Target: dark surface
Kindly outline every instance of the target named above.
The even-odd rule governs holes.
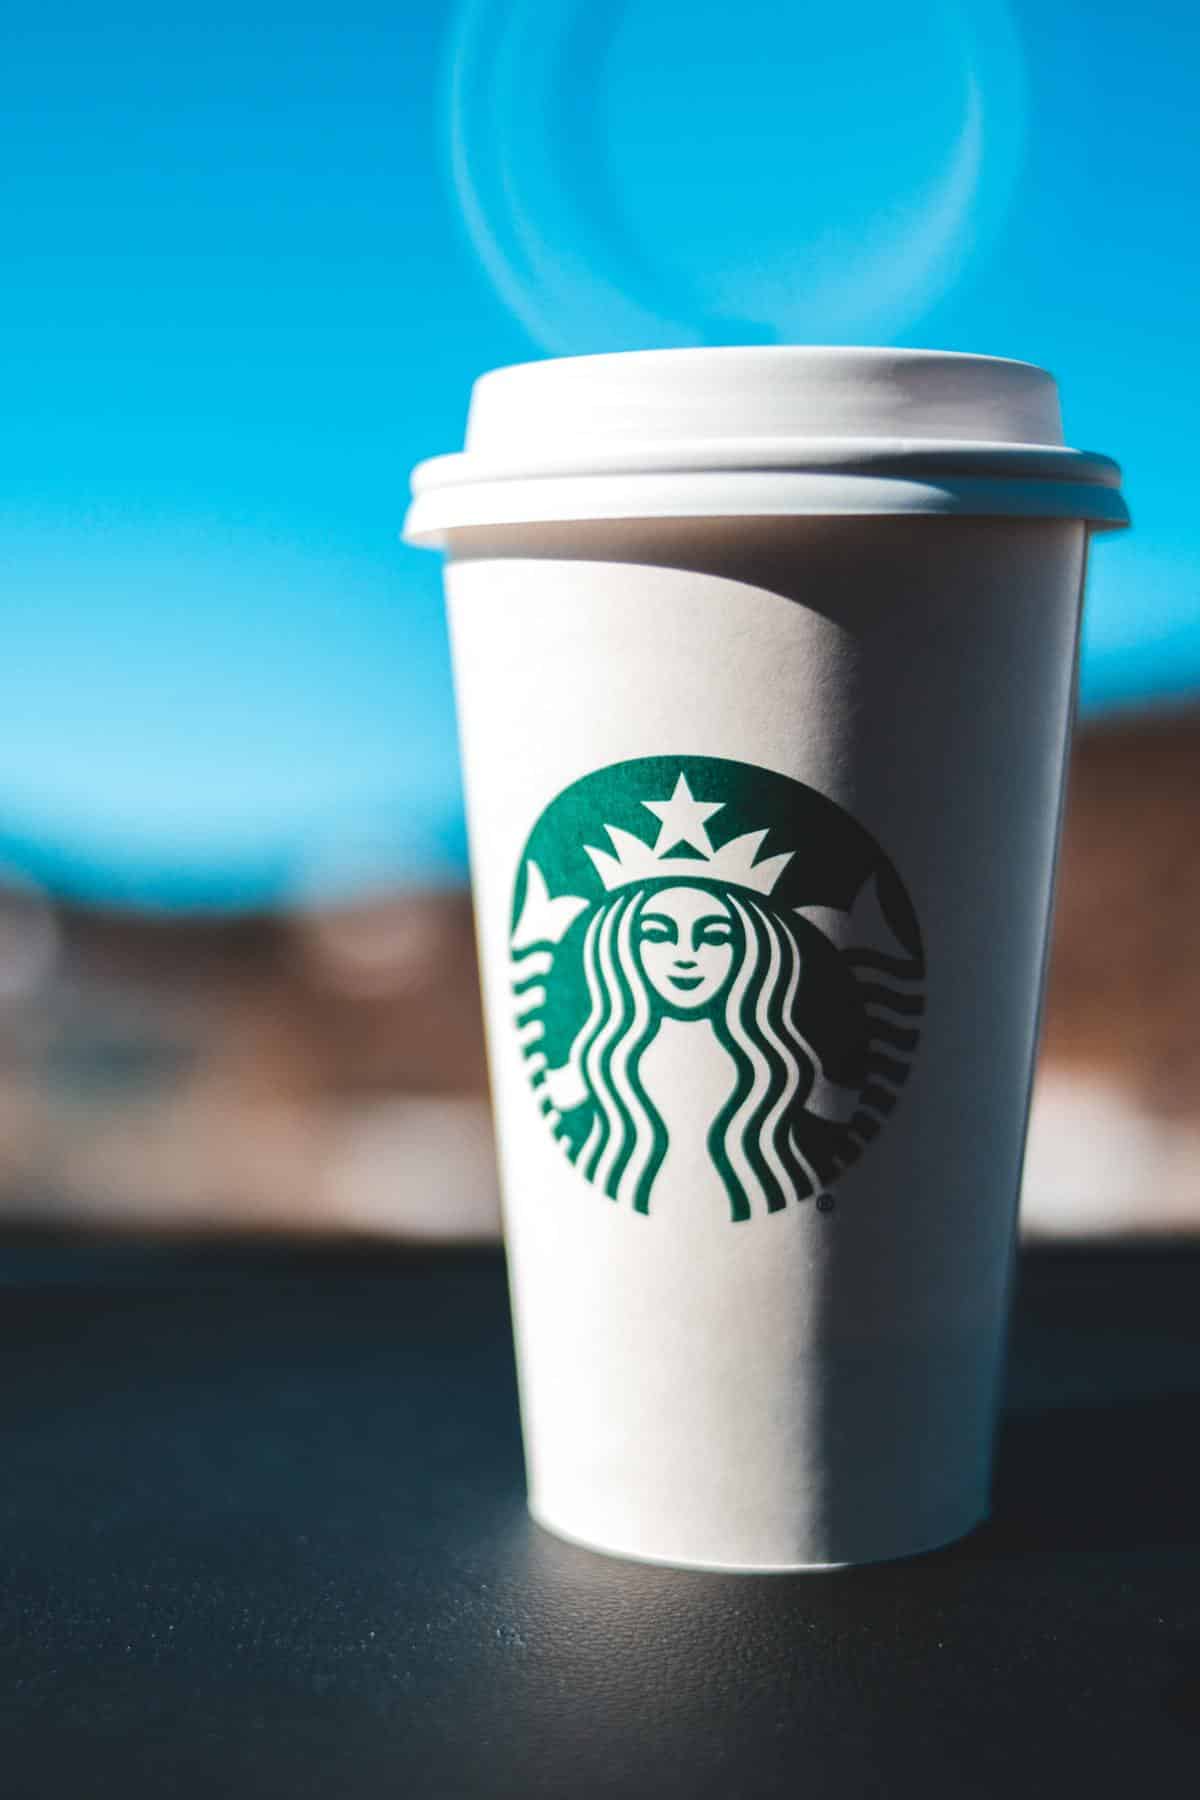
[[[502,1270],[497,1256],[258,1252],[139,1253],[0,1244],[4,1597],[0,1676],[0,1792],[5,1800],[163,1796],[229,1800],[384,1800],[388,1796],[814,1797],[1192,1795],[1200,1772],[1200,1252],[1044,1255],[1025,1262],[993,1524],[963,1544],[925,1559],[841,1574],[734,1578],[634,1567],[564,1546],[526,1522]]]

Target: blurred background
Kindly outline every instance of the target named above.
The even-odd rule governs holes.
[[[1031,1235],[1200,1230],[1200,517],[1191,503],[1198,273],[1200,14],[1182,0],[934,0],[917,10],[866,0],[851,10],[765,0],[475,0],[309,5],[10,0],[0,60],[0,376],[0,1218],[10,1230],[321,1231],[418,1238],[488,1236],[497,1220],[438,562],[398,543],[410,464],[459,443],[471,379],[488,366],[553,353],[719,342],[877,342],[987,351],[1047,364],[1062,381],[1069,442],[1120,457],[1137,529],[1096,548],[1047,1023],[1023,1207]]]

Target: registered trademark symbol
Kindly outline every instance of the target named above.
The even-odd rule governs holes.
[[[819,1212],[826,1214],[833,1212],[835,1205],[835,1197],[830,1193],[823,1193],[818,1196],[816,1204]]]

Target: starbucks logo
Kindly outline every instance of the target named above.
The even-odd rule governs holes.
[[[828,1211],[831,1188],[887,1122],[917,1049],[925,963],[917,919],[899,877],[870,835],[827,797],[776,772],[713,757],[642,758],[600,769],[571,785],[548,805],[530,833],[516,881],[511,939],[517,1029],[527,1071],[547,1126],[578,1173],[608,1198],[640,1214],[654,1214],[658,1197],[715,1187],[725,1216],[738,1222],[814,1198]]]

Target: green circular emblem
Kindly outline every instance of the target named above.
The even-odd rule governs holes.
[[[901,880],[872,837],[828,797],[779,773],[722,758],[648,757],[605,767],[575,782],[547,805],[528,838],[515,886],[511,940],[516,1026],[531,1083],[548,1127],[581,1177],[631,1211],[650,1215],[669,1190],[686,1196],[715,1181],[724,1191],[724,1216],[738,1222],[817,1197],[827,1202],[828,1191],[882,1128],[908,1075],[923,1010],[924,955],[917,919]]]

